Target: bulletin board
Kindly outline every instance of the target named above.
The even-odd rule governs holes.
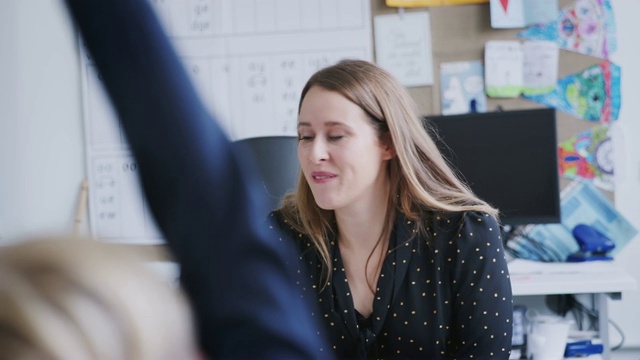
[[[489,3],[401,9],[387,7],[384,0],[372,0],[372,16],[383,14],[406,13],[426,10],[430,13],[431,36],[434,76],[434,86],[412,87],[408,90],[423,115],[441,114],[440,84],[438,70],[441,63],[459,61],[483,60],[485,43],[491,40],[518,40],[517,33],[524,29],[495,29],[491,27],[490,8]],[[558,78],[579,72],[602,61],[598,58],[560,49]],[[567,140],[599,124],[577,118],[561,111],[557,111],[557,134],[559,143]],[[540,108],[545,106],[522,98],[487,98],[487,110],[492,111],[497,109],[510,110]],[[558,4],[559,10],[574,2],[569,0],[560,0]],[[613,203],[613,192],[603,191],[604,195]],[[561,188],[566,187],[572,181],[561,178]]]

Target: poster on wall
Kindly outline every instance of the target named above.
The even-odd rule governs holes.
[[[575,136],[559,144],[558,148],[559,164],[559,172],[561,176],[570,179],[581,179],[585,181],[592,182],[595,186],[604,190],[614,191],[614,163],[613,144],[609,132],[609,127],[604,125],[598,125]]]
[[[471,4],[488,3],[490,0],[386,0],[385,4],[389,7],[425,7],[432,6],[455,5]]]
[[[538,23],[543,23],[554,20],[556,16],[558,8],[558,0],[490,0],[491,28],[522,28],[526,26]]]
[[[612,7],[609,0],[576,0],[560,12],[555,20],[545,23],[533,25],[518,34],[520,38],[531,40],[547,40],[556,42],[561,49],[604,59],[608,59],[617,48],[616,29]]]
[[[536,95],[548,93],[554,89],[558,75],[558,68],[559,50],[555,43],[547,41],[529,41],[521,42],[517,40],[493,40],[487,42],[485,46],[485,88],[487,96],[502,98],[517,97],[521,95]]]
[[[537,95],[524,96],[524,98],[559,110],[583,120],[607,124],[618,119],[621,102],[620,85],[620,67],[610,61],[603,61],[578,73],[559,79],[554,90],[548,93]]]
[[[481,112],[487,112],[487,102],[486,95],[484,91],[484,73],[483,64],[479,61],[464,61],[462,62],[455,62],[441,63],[440,68],[440,92],[442,115],[448,115]]]
[[[376,15],[373,20],[374,25],[375,51],[376,63],[389,72],[403,85],[407,87],[430,86],[434,81],[430,18],[429,13],[424,11],[399,14]]]

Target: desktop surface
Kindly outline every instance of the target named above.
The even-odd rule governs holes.
[[[508,263],[512,287],[513,296],[535,295],[598,293],[619,293],[624,290],[637,290],[637,281],[624,270],[611,261],[599,261],[579,263],[569,263],[557,262],[547,263],[521,259],[514,259]]]

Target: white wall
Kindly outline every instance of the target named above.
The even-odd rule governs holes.
[[[57,0],[1,0],[0,5],[0,22],[2,26],[0,49],[2,61],[0,68],[0,238],[3,243],[27,236],[65,232],[72,230],[77,194],[85,172],[81,114],[80,79],[76,42],[64,9]]]
[[[640,12],[640,0],[613,0],[617,28],[618,50],[613,57],[613,61],[621,67],[621,85],[622,103],[619,121],[615,124],[614,139],[616,155],[616,182],[615,203],[617,208],[640,230],[640,90],[640,48],[637,35],[640,30],[640,23],[637,16]],[[610,318],[624,330],[626,347],[640,347],[640,291],[623,293],[623,301],[610,301]],[[640,236],[636,236],[617,256],[615,261],[630,272],[640,282]],[[610,327],[612,344],[616,344],[619,339],[614,328]]]
[[[67,232],[72,229],[78,193],[85,171],[79,66],[75,39],[63,8],[58,0],[1,0],[0,5],[0,243],[35,235]],[[640,134],[640,58],[640,49],[636,40],[640,27],[637,17],[640,12],[640,0],[612,0],[617,22],[619,49],[613,59],[622,69],[622,107],[616,131],[617,161],[617,177],[616,206],[640,229],[640,145],[637,138]],[[625,347],[640,347],[640,291],[624,293],[622,301],[611,301],[611,319],[623,328],[626,338]],[[615,261],[640,280],[640,237],[636,237],[618,256]],[[615,330],[611,329],[613,344],[617,341]]]

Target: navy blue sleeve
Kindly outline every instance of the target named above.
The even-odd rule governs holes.
[[[301,301],[296,289],[293,271],[286,261],[287,251],[274,235],[261,226],[268,210],[254,174],[244,158],[235,153],[225,135],[202,103],[147,1],[141,0],[66,0],[68,10],[97,66],[139,166],[142,185],[155,218],[170,248],[181,265],[181,280],[194,308],[202,350],[210,357],[278,358],[327,358],[324,342],[315,332],[316,325],[310,317],[310,304]]]

